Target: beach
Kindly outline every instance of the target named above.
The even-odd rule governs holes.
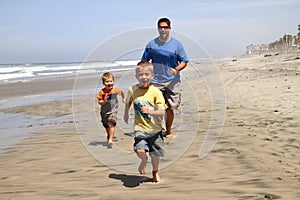
[[[112,148],[106,148],[104,130],[99,123],[99,107],[96,102],[95,92],[84,93],[85,84],[94,86],[89,91],[95,90],[97,79],[81,80],[74,83],[75,77],[39,80],[23,83],[0,84],[2,102],[22,100],[23,104],[12,104],[0,110],[4,114],[28,116],[36,121],[26,121],[16,131],[31,132],[28,136],[0,152],[0,199],[40,199],[133,199],[220,199],[224,200],[241,199],[300,199],[300,110],[300,49],[287,52],[243,57],[232,60],[213,62],[215,70],[206,67],[201,63],[190,63],[186,70],[191,73],[199,73],[203,76],[184,76],[181,86],[182,98],[182,107],[175,112],[174,133],[177,137],[165,139],[168,157],[162,161],[160,172],[161,180],[158,184],[151,183],[151,162],[147,166],[147,173],[143,175],[138,174],[138,160],[132,150],[133,137],[129,134],[132,127],[126,126],[122,120],[124,105],[120,103],[115,143]],[[52,101],[33,101],[29,104],[27,100],[34,96],[47,97]],[[134,79],[133,74],[127,74],[119,80],[130,78]],[[51,97],[63,93],[59,98]],[[203,143],[209,145],[203,149]]]

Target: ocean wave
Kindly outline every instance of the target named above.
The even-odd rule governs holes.
[[[138,61],[136,60],[129,60],[127,61],[100,62],[78,63],[57,63],[35,64],[26,64],[4,65],[0,65],[0,83],[5,83],[22,81],[30,81],[35,79],[39,79],[51,77],[62,76],[73,75],[77,73],[83,74],[96,73],[100,73],[105,71],[118,72],[129,70],[135,66]]]

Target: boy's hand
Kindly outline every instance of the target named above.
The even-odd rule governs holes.
[[[106,93],[103,99],[98,101],[99,104],[101,105],[105,104],[108,100],[109,99],[109,95],[107,94]]]
[[[109,95],[106,93],[104,97],[104,101],[106,102],[109,98]]]
[[[149,107],[145,106],[142,106],[140,109],[141,113],[148,114],[150,114],[150,111]]]

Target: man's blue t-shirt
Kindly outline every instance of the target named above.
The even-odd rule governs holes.
[[[174,68],[177,67],[180,62],[187,62],[189,61],[182,44],[176,39],[171,37],[169,41],[165,43],[160,41],[158,37],[149,42],[146,47],[141,59],[143,61],[151,61],[154,67],[154,77],[152,81],[154,83],[163,83],[173,81],[180,82],[180,72],[173,76],[170,71],[170,67]]]

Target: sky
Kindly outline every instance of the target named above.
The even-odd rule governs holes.
[[[297,27],[300,22],[300,0],[187,0],[183,1],[175,0],[166,1],[158,0],[69,0],[0,0],[0,63],[30,63],[53,62],[79,62],[85,60],[88,55],[101,44],[127,32],[148,28],[156,28],[157,20],[162,17],[169,17],[173,23],[171,33],[179,33],[191,39],[201,46],[213,58],[221,58],[237,56],[244,54],[247,45],[269,43],[275,41],[285,34],[298,35]],[[123,45],[120,39],[117,44],[109,45],[110,50],[117,49]],[[131,38],[130,43],[135,44],[135,39]],[[153,39],[149,36],[145,41]]]

